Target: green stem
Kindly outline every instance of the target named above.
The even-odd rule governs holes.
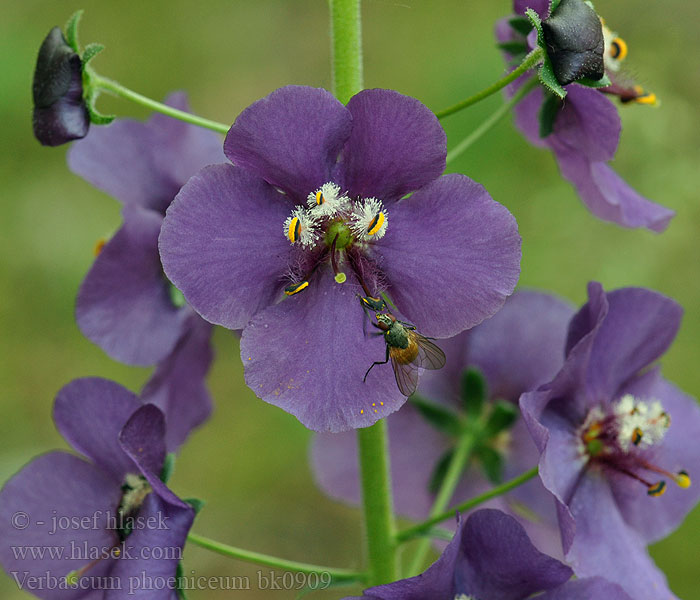
[[[468,98],[454,105],[436,113],[437,119],[442,119],[474,104],[475,104],[497,92],[510,83],[514,81],[524,73],[535,66],[543,58],[543,50],[539,46],[533,50],[524,58],[522,63],[507,75],[490,86]]]
[[[357,430],[360,469],[369,565],[369,585],[377,585],[392,582],[398,578],[395,536],[396,527],[392,504],[386,420],[381,420],[370,427]]]
[[[457,506],[443,513],[436,515],[421,523],[406,529],[398,533],[396,537],[398,542],[404,542],[421,535],[432,528],[436,524],[453,517],[458,512],[466,512],[487,501],[495,497],[502,495],[536,477],[538,473],[538,466],[496,487],[485,493],[468,500]]]
[[[359,92],[363,87],[363,75],[360,0],[329,0],[331,19],[332,71],[334,95],[345,105],[352,96]]]
[[[504,103],[475,130],[447,153],[446,162],[448,164],[454,160],[492,128],[518,103],[539,84],[538,77],[534,77],[522,86],[508,101]]]
[[[460,438],[440,488],[428,517],[434,517],[444,512],[452,498],[472,452],[476,439],[472,432],[466,431]],[[408,571],[410,577],[420,573],[431,545],[431,538],[422,538],[419,543]]]
[[[305,573],[329,573],[334,580],[353,580],[364,581],[366,574],[345,569],[340,569],[288,560],[231,546],[210,539],[194,533],[188,533],[187,541],[228,557],[237,559],[247,562],[278,568],[289,571]]]
[[[176,119],[183,121],[224,134],[228,132],[230,126],[197,116],[174,108],[151,99],[129,89],[114,81],[102,77],[94,73],[91,73],[90,80],[94,87],[102,91],[110,92],[128,100],[135,102],[153,110],[159,112]]]

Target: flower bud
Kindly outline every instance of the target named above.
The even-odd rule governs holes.
[[[90,122],[89,113],[83,98],[82,69],[81,58],[67,42],[60,28],[54,26],[41,45],[34,74],[33,89],[34,110],[33,115],[33,129],[35,137],[44,145],[55,146],[86,136]]]
[[[560,84],[565,85],[583,78],[594,80],[601,80],[605,73],[603,56],[604,52],[604,38],[600,19],[594,10],[583,0],[562,0],[549,18],[541,23],[547,52],[551,61],[554,73]]]

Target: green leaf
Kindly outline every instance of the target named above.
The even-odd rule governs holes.
[[[453,436],[459,435],[462,430],[462,425],[458,414],[450,409],[427,400],[414,394],[409,400],[412,404],[430,424],[439,430]]]
[[[65,34],[66,40],[76,53],[80,53],[78,37],[78,28],[80,20],[84,12],[84,9],[79,9],[68,20],[65,27]]]
[[[172,303],[176,308],[180,308],[187,305],[187,302],[182,291],[175,287],[171,282],[169,286],[169,291],[170,299]]]
[[[589,87],[594,88],[598,88],[607,87],[613,84],[610,79],[606,74],[599,80],[594,80],[587,78],[583,78],[576,81],[576,83]]]
[[[556,96],[552,94],[545,94],[545,99],[539,111],[539,122],[540,126],[539,131],[540,138],[547,138],[553,131],[554,124],[557,116],[562,106],[562,101]]]
[[[532,29],[532,25],[529,20],[525,17],[521,16],[511,18],[508,22],[509,24],[514,30],[522,35],[527,36]]]
[[[461,380],[461,398],[466,414],[469,419],[473,419],[477,418],[481,415],[487,395],[487,387],[485,379],[479,370],[474,368],[471,368],[463,372]]]
[[[526,43],[517,41],[510,42],[502,42],[497,44],[497,47],[502,50],[511,54],[519,55],[523,55],[527,53],[527,47]]]
[[[518,417],[518,408],[510,402],[504,401],[499,401],[493,405],[492,409],[489,415],[484,429],[484,433],[487,439],[496,435],[502,431],[510,428],[516,421]]]
[[[159,477],[163,482],[167,484],[171,477],[174,471],[176,459],[175,453],[168,453],[166,455],[164,463]]]
[[[206,504],[204,500],[197,498],[189,498],[182,500],[191,506],[194,510],[196,515],[198,515],[202,509]]]
[[[436,494],[440,489],[448,470],[454,454],[454,449],[450,449],[445,452],[436,464],[432,473],[428,486],[428,491],[432,494]]]
[[[494,449],[488,446],[480,446],[476,451],[476,457],[480,464],[485,475],[490,482],[496,485],[503,482],[503,469],[504,461],[502,455]]]
[[[104,45],[97,43],[89,43],[86,47],[81,58],[82,63],[84,68],[87,63],[98,54],[104,50]]]
[[[527,9],[526,14],[527,17],[537,31],[537,42],[544,52],[543,62],[538,73],[539,79],[543,86],[553,94],[558,95],[562,100],[566,95],[566,91],[559,83],[554,73],[550,59],[547,53],[547,48],[544,40],[544,36],[542,30],[541,21],[537,13],[532,9]]]

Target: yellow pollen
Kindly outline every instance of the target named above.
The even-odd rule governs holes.
[[[640,427],[636,427],[633,432],[632,435],[632,443],[635,445],[639,445],[641,442],[643,436],[643,432]]]
[[[293,284],[287,287],[284,291],[285,295],[290,296],[294,295],[300,292],[305,289],[309,286],[309,281],[304,281],[297,284]]]
[[[322,205],[325,201],[325,199],[321,191],[319,191],[321,190],[317,191],[315,197],[317,206],[318,205]]]
[[[367,234],[370,235],[375,235],[381,228],[385,221],[385,217],[383,212],[379,212],[371,221],[368,227]]]
[[[298,216],[291,219],[288,230],[288,238],[290,242],[295,243],[299,238],[301,228],[301,224]]]
[[[364,409],[361,409],[360,414],[364,414]]]
[[[584,442],[589,442],[597,438],[600,433],[601,433],[602,427],[601,423],[595,422],[588,429],[584,434],[583,437]]]
[[[691,486],[691,480],[687,472],[681,469],[675,477],[675,481],[680,488],[686,489]]]
[[[621,61],[625,59],[628,53],[628,48],[626,43],[621,37],[617,37],[612,40],[611,44],[612,48],[611,55],[615,60]]]
[[[632,100],[636,103],[646,105],[657,105],[657,99],[656,94],[652,93],[646,93],[646,92],[641,95],[637,97]]]
[[[382,406],[385,404],[382,402],[380,402],[380,405]]]
[[[666,482],[662,480],[657,483],[649,487],[647,493],[649,496],[656,497],[660,496],[664,494],[666,490]]]

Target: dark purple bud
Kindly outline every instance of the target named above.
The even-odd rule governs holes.
[[[86,136],[90,122],[89,114],[83,98],[82,73],[82,63],[80,57],[67,42],[60,28],[54,26],[41,45],[34,74],[33,89],[34,110],[33,115],[33,129],[35,137],[44,145],[55,146]]]
[[[604,38],[600,19],[594,10],[583,0],[562,0],[550,17],[542,22],[542,26],[547,52],[550,57],[555,76],[562,86],[583,78],[599,80],[604,76]]]

